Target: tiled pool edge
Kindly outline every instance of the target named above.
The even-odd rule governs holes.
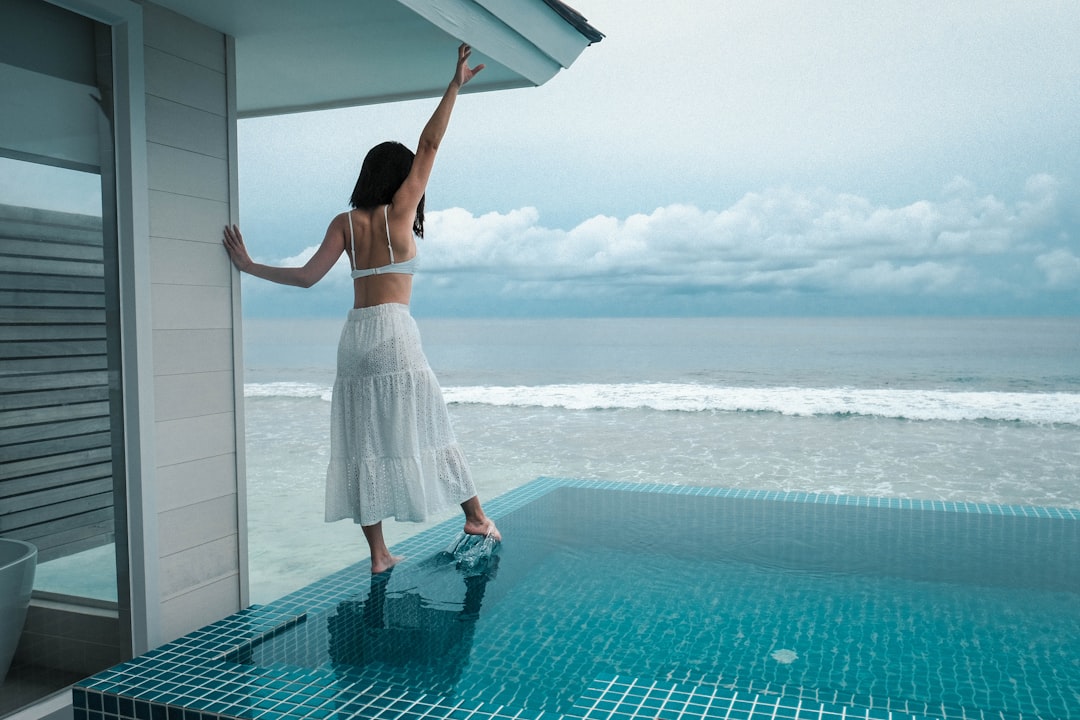
[[[482,700],[456,702],[418,695],[407,689],[351,678],[347,685],[331,671],[280,666],[256,667],[231,663],[230,658],[306,616],[365,589],[370,581],[366,562],[359,562],[265,606],[254,606],[79,683],[72,692],[76,720],[212,720],[228,718],[290,720],[302,718],[361,717],[383,720],[485,720],[489,718],[528,720],[553,713],[487,707]],[[598,714],[612,702],[624,711],[642,692],[667,693],[665,702],[687,701],[677,713],[658,712],[645,720],[690,720],[831,717],[881,718],[918,716],[930,708],[868,707],[853,696],[851,703],[824,701],[805,692],[793,695],[767,688],[747,688],[682,681],[614,678],[601,703],[588,708],[582,720],[606,720],[619,714]],[[1080,511],[1069,509],[878,498],[554,478],[544,477],[486,502],[488,514],[497,519],[557,489],[565,487],[857,506],[1080,520]],[[452,518],[395,545],[394,551],[418,560],[442,550],[458,532],[460,518]],[[622,701],[610,699],[621,689],[627,690]],[[722,702],[729,703],[720,715]]]
[[[815,493],[751,490],[726,488],[545,477],[540,478],[487,501],[485,511],[496,520],[559,488],[567,487],[630,492],[649,492],[694,496],[893,509],[983,514],[1050,519],[1080,520],[1080,509],[877,497],[836,495]],[[319,588],[328,584],[342,583],[332,597],[332,602],[365,589],[367,582],[365,575],[355,570],[367,561],[362,561],[338,571],[306,587],[289,594],[269,604],[280,612],[298,614],[321,608],[329,602]],[[402,566],[408,566],[412,560],[430,555],[444,549],[459,532],[460,518],[453,517],[394,545],[393,552],[407,557]]]
[[[928,716],[897,712],[883,707],[868,708],[818,702],[788,695],[755,693],[716,686],[696,686],[674,682],[601,675],[586,687],[574,707],[564,715],[529,709],[490,705],[479,699],[450,700],[413,691],[403,687],[370,683],[332,689],[311,682],[328,680],[322,672],[292,673],[282,672],[279,678],[268,679],[257,688],[257,693],[237,700],[196,701],[185,707],[174,705],[164,696],[157,700],[136,699],[87,689],[76,689],[75,717],[90,720],[250,720],[288,718],[359,718],[385,720],[645,720],[919,720]]]
[[[559,487],[607,489],[631,492],[660,492],[670,494],[739,499],[745,499],[891,509],[972,513],[1035,518],[1080,520],[1080,508],[1055,507],[897,498],[870,496],[856,496],[788,491],[755,490],[715,487],[591,480],[542,477],[517,490],[524,490],[537,485],[537,491],[511,509]]]

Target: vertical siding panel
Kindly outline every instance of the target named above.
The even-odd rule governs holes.
[[[188,592],[165,599],[162,604],[162,633],[167,637],[178,637],[190,631],[221,619],[222,615],[220,608],[227,606],[235,601],[239,579],[234,575],[194,588]]]
[[[224,261],[225,251],[220,245],[167,238],[152,238],[152,272],[155,282],[170,284],[195,284],[230,288],[232,279],[230,271],[231,265]]]
[[[223,38],[221,34],[186,17],[169,11],[155,5],[149,5],[144,15],[144,41],[147,46],[177,56],[221,73],[226,72],[226,58],[223,49]]]
[[[147,96],[148,136],[149,142],[172,147],[185,149],[224,160],[227,156],[227,141],[224,130],[226,118],[220,114],[204,111],[176,102],[153,96]]]
[[[209,112],[225,116],[226,106],[224,92],[219,90],[215,85],[224,85],[224,75],[180,57],[147,47],[145,55],[146,69],[146,91],[149,96],[158,97]]]
[[[235,453],[237,485],[237,514],[240,519],[238,536],[239,578],[240,606],[246,606],[250,600],[248,566],[247,495],[245,441],[245,412],[242,370],[243,366],[242,313],[239,273],[229,262],[229,268],[232,279],[232,303],[233,321],[232,328],[234,405],[235,433],[238,439]],[[227,123],[229,180],[229,223],[238,223],[238,163],[237,124],[236,51],[234,37],[225,37],[225,44],[227,117],[231,120]]]
[[[158,447],[159,466],[163,467],[172,464],[190,462],[203,458],[233,453],[235,449],[234,438],[228,433],[231,428],[233,419],[231,413],[161,421],[157,423],[156,441],[160,443]],[[170,550],[174,551],[178,548],[166,548],[161,551],[162,556]]]
[[[149,185],[151,190],[159,190],[164,192],[207,199],[216,199],[228,194],[227,174],[228,170],[226,162],[220,159],[190,151],[153,143],[149,143],[147,157]]]
[[[221,532],[228,518],[235,515],[235,497],[228,496],[190,505],[182,508],[161,513],[160,517],[159,536],[163,545],[168,545],[183,549],[169,556],[174,556],[207,543],[229,536],[228,532]],[[190,583],[191,588],[201,584],[207,580],[219,576],[221,572],[215,572],[203,577],[194,577]],[[174,587],[169,594],[181,593],[188,588]],[[163,579],[162,587],[173,585],[171,581]]]
[[[229,154],[233,119],[228,110],[227,45],[225,36],[157,5],[144,5],[148,182],[150,190],[150,252],[154,354],[157,481],[168,483],[167,502],[158,508],[158,555],[161,562],[160,600],[163,639],[167,641],[241,608],[241,555],[237,466],[236,379],[232,364],[234,278],[220,243],[221,228],[229,219],[235,159]],[[198,472],[198,493],[179,493],[189,472]]]
[[[155,378],[154,387],[156,397],[162,407],[158,414],[157,423],[188,419],[209,419],[233,411],[231,394],[233,374],[230,370],[220,372],[188,373],[161,375]],[[233,433],[227,428],[221,426],[220,431],[232,437]],[[159,466],[164,466],[172,463],[159,462]]]
[[[154,330],[211,329],[223,329],[232,327],[231,308],[229,304],[231,293],[229,288],[200,285],[168,284],[154,283],[152,289],[152,308]]]
[[[211,200],[151,190],[149,194],[150,220],[150,232],[153,239],[178,239],[211,244],[220,250],[222,258],[226,257],[221,243],[222,229],[230,222],[228,202],[221,200]]]
[[[158,490],[158,512],[160,513],[223,496],[222,489],[217,481],[219,477],[233,471],[234,459],[231,455],[223,455],[210,458],[206,458],[187,463],[180,463],[159,469],[157,474]]]
[[[160,376],[190,373],[212,373],[233,370],[233,362],[231,351],[231,333],[230,329],[166,330],[162,329],[154,332],[154,353],[157,360],[156,375]],[[231,391],[231,386],[227,389],[226,394]]]
[[[228,578],[236,575],[238,570],[235,550],[236,536],[228,536],[223,538],[209,540],[201,544],[162,559],[162,575],[165,583],[162,587],[162,596],[167,598],[181,592],[189,591],[192,586],[201,583],[205,584],[207,575],[216,578]],[[230,510],[235,514],[235,505]]]

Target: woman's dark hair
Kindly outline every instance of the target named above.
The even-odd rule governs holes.
[[[391,203],[394,195],[408,176],[415,154],[400,142],[388,141],[375,146],[367,153],[350,199],[350,203],[353,208],[369,208]],[[425,195],[422,196],[418,205],[412,231],[419,237],[423,237]]]

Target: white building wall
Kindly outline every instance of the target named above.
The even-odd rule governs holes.
[[[239,610],[246,601],[242,488],[238,470],[238,399],[242,401],[234,359],[234,274],[220,241],[223,226],[235,215],[235,114],[231,115],[230,46],[224,35],[156,5],[143,5],[154,394],[154,433],[160,611],[159,642],[167,641]]]

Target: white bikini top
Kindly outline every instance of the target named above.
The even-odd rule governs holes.
[[[351,217],[351,210],[349,211],[348,218],[352,251],[352,261],[353,269],[350,276],[355,279],[380,274],[395,273],[411,275],[415,273],[419,258],[415,256],[405,261],[395,264],[393,247],[390,241],[390,235],[388,223],[388,205],[384,205],[384,219],[386,223],[386,231],[390,260],[389,264],[373,268],[358,268],[355,253],[355,240]]]

